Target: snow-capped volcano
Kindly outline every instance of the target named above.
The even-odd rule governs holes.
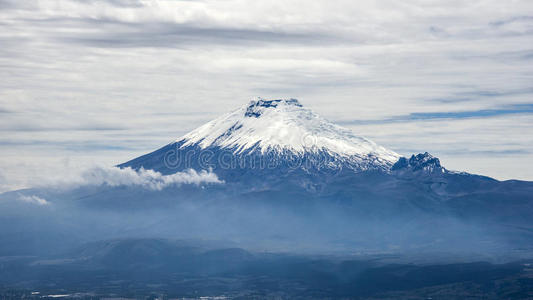
[[[397,153],[380,146],[370,140],[356,135],[347,129],[329,122],[303,106],[295,99],[264,100],[260,99],[211,121],[185,135],[174,142],[158,150],[123,164],[119,167],[126,167],[152,169],[166,173],[171,173],[188,168],[199,169],[212,169],[220,175],[235,178],[240,175],[269,169],[269,175],[274,174],[273,170],[284,170],[290,172],[298,169],[312,175],[315,170],[322,172],[332,169],[336,172],[341,169],[354,171],[379,170],[388,172],[400,157]]]
[[[272,151],[279,152],[289,151],[298,154],[323,151],[331,155],[367,157],[371,156],[377,158],[385,163],[395,163],[400,157],[397,153],[380,146],[365,138],[354,135],[351,131],[327,121],[303,106],[295,99],[281,100],[264,100],[252,101],[247,105],[205,124],[182,137],[177,142],[183,141],[182,148],[193,145],[197,145],[203,149],[214,146],[227,149],[233,149],[236,154],[242,153],[248,150],[256,149],[264,153]]]

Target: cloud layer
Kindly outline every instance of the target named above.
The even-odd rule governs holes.
[[[167,187],[184,185],[185,184],[199,185],[204,184],[221,184],[224,182],[219,180],[216,174],[210,171],[203,170],[197,171],[190,169],[185,171],[163,176],[161,173],[151,170],[134,170],[128,167],[127,168],[109,167],[96,166],[83,170],[71,172],[68,176],[64,175],[53,179],[43,180],[38,183],[33,184],[38,187],[52,187],[62,189],[70,189],[85,186],[98,186],[105,185],[114,187],[117,186],[137,186],[152,190],[161,190]]]
[[[266,98],[294,97],[320,114],[402,154],[429,151],[440,157],[446,166],[505,179],[514,178],[533,180],[533,169],[522,167],[533,161],[531,133],[533,96],[533,6],[531,1],[392,1],[253,1],[132,1],[112,0],[102,1],[52,0],[30,1],[0,0],[0,185],[0,190],[28,187],[33,181],[34,173],[55,167],[60,174],[66,157],[73,165],[117,164],[166,144],[216,116],[241,105],[256,95]]]
[[[217,174],[204,170],[198,172],[191,169],[183,172],[179,172],[169,175],[162,175],[161,173],[151,170],[147,170],[141,169],[137,171],[130,168],[119,168],[115,167],[103,168],[93,168],[81,174],[80,180],[72,182],[76,185],[97,185],[120,186],[139,186],[153,190],[161,190],[166,187],[173,186],[178,186],[184,184],[192,184],[196,185],[205,184],[219,184],[223,182],[218,179]]]

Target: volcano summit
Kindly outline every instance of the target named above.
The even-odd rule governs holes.
[[[253,100],[249,104],[209,122],[178,139],[174,142],[156,151],[120,165],[122,167],[153,169],[166,174],[189,168],[212,169],[220,172],[222,177],[231,170],[244,169],[280,169],[302,170],[309,174],[318,171],[347,169],[356,172],[375,170],[387,172],[401,158],[398,154],[379,145],[363,137],[357,136],[347,129],[329,122],[303,106],[296,99],[282,100]]]

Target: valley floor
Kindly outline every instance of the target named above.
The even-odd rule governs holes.
[[[93,270],[66,270],[58,267],[34,269],[34,276],[26,276],[24,280],[10,280],[4,263],[1,278],[4,283],[0,288],[0,299],[405,299],[533,299],[533,263],[524,261],[504,264],[470,263],[435,265],[392,264],[373,267],[372,262],[350,261],[335,262],[297,257],[279,257],[268,262],[250,261],[248,266],[219,273],[179,273],[160,269],[156,270],[140,266],[137,270],[131,269],[127,272],[109,269]]]

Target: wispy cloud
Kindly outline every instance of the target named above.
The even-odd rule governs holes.
[[[498,27],[504,25],[517,22],[529,22],[533,23],[533,16],[516,16],[501,20],[490,22],[490,25]]]
[[[367,120],[343,120],[337,122],[340,124],[348,125],[367,124],[377,124],[401,122],[426,121],[431,120],[448,119],[452,120],[457,119],[482,118],[518,114],[533,114],[533,104],[516,104],[514,105],[505,106],[501,108],[464,111],[436,112],[429,112],[411,113],[407,115],[397,116],[385,119]]]
[[[489,117],[506,115],[513,114],[529,114],[533,113],[533,104],[518,104],[498,109],[488,109],[468,111],[442,112],[435,112],[413,113],[405,117],[399,117],[395,120],[421,120],[444,119],[454,119],[477,118]]]
[[[94,47],[109,48],[166,47],[172,48],[177,47],[187,47],[207,45],[217,45],[235,46],[279,44],[306,45],[313,45],[339,43],[342,39],[328,36],[320,33],[305,33],[232,28],[214,27],[208,28],[192,26],[188,24],[162,23],[132,24],[116,23],[117,29],[109,32],[64,35],[58,38],[59,42],[85,45]],[[94,20],[87,19],[87,23],[94,23]]]
[[[19,195],[18,200],[24,202],[39,205],[49,205],[49,202],[45,199],[35,195]]]
[[[161,190],[167,187],[185,185],[218,184],[224,183],[218,179],[216,174],[210,171],[203,170],[197,171],[190,169],[185,171],[163,176],[161,173],[151,170],[143,170],[145,169],[135,170],[130,168],[106,167],[93,167],[80,173],[79,176],[64,179],[54,182],[47,182],[44,186],[53,186],[57,188],[74,188],[82,186],[99,186],[103,185],[112,187],[119,186],[137,186],[152,190]]]

